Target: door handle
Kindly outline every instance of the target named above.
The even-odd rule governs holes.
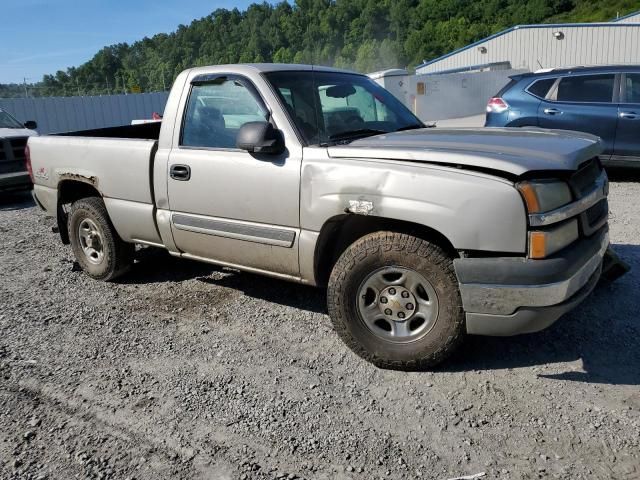
[[[182,181],[188,181],[191,176],[191,170],[189,166],[179,164],[175,164],[170,167],[170,177],[175,180]]]
[[[636,119],[638,114],[635,112],[620,112],[619,115],[620,118],[625,119],[633,120]]]
[[[554,108],[545,108],[543,111],[544,113],[548,115],[553,115],[560,114],[563,112],[559,110]]]

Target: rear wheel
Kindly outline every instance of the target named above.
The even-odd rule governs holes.
[[[102,199],[95,197],[81,199],[73,203],[68,219],[68,231],[73,251],[78,262],[84,271],[92,278],[105,281],[112,280],[123,274],[130,268],[133,258],[134,246],[123,241],[115,230],[110,220]]]
[[[457,346],[462,338],[464,329],[464,315],[452,261],[439,246],[413,236],[391,232],[377,232],[359,239],[344,252],[334,267],[328,285],[328,308],[335,329],[348,346],[358,355],[380,367],[402,369],[415,369],[433,366],[445,359]]]

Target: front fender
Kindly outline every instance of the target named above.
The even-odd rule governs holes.
[[[477,172],[433,165],[396,161],[349,159],[332,159],[326,158],[304,160],[302,172],[301,201],[301,226],[303,230],[319,232],[327,219],[347,212],[351,201],[364,201],[373,208],[367,214],[421,224],[437,231],[446,237],[457,250],[475,250],[506,253],[524,253],[526,248],[526,215],[523,202],[513,183],[501,178]]]

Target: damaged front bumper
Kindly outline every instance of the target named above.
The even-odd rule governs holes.
[[[543,260],[534,260],[516,257],[494,258],[457,258],[454,263],[466,316],[467,332],[471,334],[505,336],[535,332],[547,327],[586,298],[600,279],[604,258],[609,246],[608,226],[605,226],[590,237],[581,240],[558,254]]]

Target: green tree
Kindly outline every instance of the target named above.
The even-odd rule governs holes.
[[[514,25],[541,22],[603,21],[640,9],[640,0],[297,0],[275,4],[253,3],[245,11],[220,9],[187,25],[180,25],[174,32],[158,34],[131,44],[123,43],[103,47],[89,62],[46,76],[38,83],[28,86],[30,95],[93,95],[118,92],[138,87],[143,91],[156,91],[168,88],[181,71],[192,66],[244,62],[289,62],[331,65],[366,72],[388,68],[414,66]],[[24,96],[24,85],[0,85],[0,97]]]

